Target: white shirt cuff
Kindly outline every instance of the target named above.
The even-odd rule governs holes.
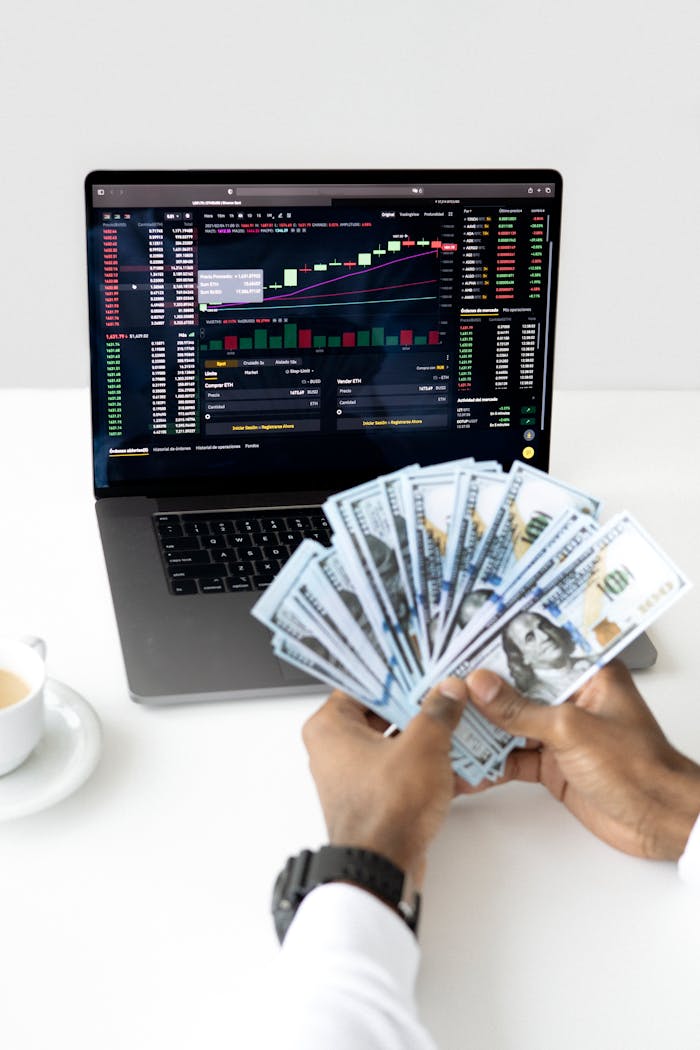
[[[367,891],[346,883],[331,883],[314,889],[302,902],[286,936],[280,955],[277,973],[280,1019],[284,1016],[285,1050],[392,1050],[434,1050],[434,1043],[417,1018],[414,989],[420,954],[416,938],[399,915]]]
[[[394,910],[367,891],[347,883],[335,882],[317,888],[304,899],[285,939],[283,951],[298,951],[299,942],[303,940],[303,950],[306,955],[312,946],[315,952],[339,952],[358,953],[375,961],[377,966],[390,975],[400,994],[406,998],[412,997],[420,954],[416,938],[404,921]]]

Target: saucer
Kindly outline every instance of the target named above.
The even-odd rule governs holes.
[[[101,751],[101,727],[97,716],[90,704],[70,687],[53,679],[48,679],[45,686],[45,731],[37,747],[20,767],[0,777],[0,821],[22,817],[49,807],[70,795],[85,781],[95,768]]]

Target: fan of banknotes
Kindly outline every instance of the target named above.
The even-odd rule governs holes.
[[[465,459],[427,467],[411,466],[332,496],[323,507],[334,534],[330,548],[305,538],[255,604],[252,614],[271,629],[275,654],[334,688],[342,689],[402,729],[418,709],[429,688],[448,675],[464,675],[477,668],[493,669],[530,698],[553,705],[562,702],[601,666],[620,652],[690,586],[687,579],[629,513],[623,512],[600,524],[598,500],[526,464],[517,463],[505,474],[497,463]],[[489,722],[473,705],[468,704],[452,740],[452,768],[472,785],[501,776],[508,753],[523,742]]]

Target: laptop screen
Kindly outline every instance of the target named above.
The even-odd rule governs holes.
[[[87,230],[95,485],[97,495],[333,490],[413,462],[425,464],[467,456],[500,460],[506,469],[517,458],[547,469],[562,182],[556,171],[366,171],[94,172],[86,178]]]

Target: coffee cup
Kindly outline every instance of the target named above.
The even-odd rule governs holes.
[[[45,658],[45,644],[41,639],[32,637],[20,639],[0,638],[0,777],[19,767],[29,756],[40,741],[44,729],[44,689],[46,677]]]

